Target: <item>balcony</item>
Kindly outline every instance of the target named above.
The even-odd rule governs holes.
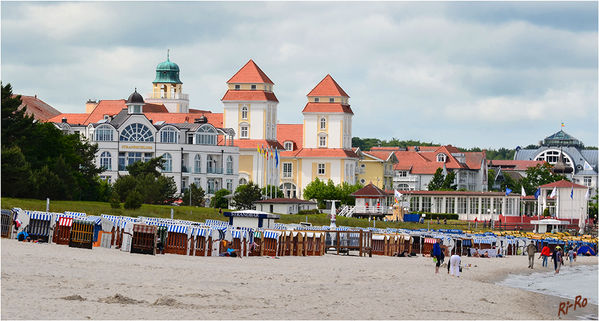
[[[206,173],[209,174],[223,174],[223,169],[221,168],[214,168],[208,167]]]
[[[353,207],[355,208],[354,212],[357,213],[369,213],[388,214],[392,214],[393,212],[391,207],[387,206],[357,206]]]
[[[233,169],[228,168],[226,171],[226,174],[229,175],[233,175],[234,173],[233,174]]]
[[[415,182],[417,181],[417,177],[415,176],[397,176],[397,175],[393,177],[393,180],[397,182]]]
[[[186,165],[183,165],[182,168],[182,172],[185,173],[189,173],[189,171]]]

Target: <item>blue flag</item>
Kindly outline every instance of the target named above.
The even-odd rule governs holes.
[[[536,200],[537,198],[538,200],[538,196],[539,197],[541,193],[540,188],[539,188],[535,191],[534,195]]]
[[[508,196],[512,191],[510,188],[506,187],[505,194],[505,196]]]
[[[278,169],[279,158],[279,154],[277,146],[275,149],[275,156],[276,166]]]
[[[573,187],[572,187],[570,195],[570,198],[573,199]]]

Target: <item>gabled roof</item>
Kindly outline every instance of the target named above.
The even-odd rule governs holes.
[[[340,103],[320,103],[308,102],[302,112],[305,113],[332,113],[336,112],[341,113],[347,113],[354,114],[349,105],[345,105]]]
[[[408,170],[413,174],[433,175],[437,169],[445,167],[449,170],[464,169],[479,170],[483,164],[485,157],[485,152],[461,152],[455,147],[449,145],[445,146],[428,146],[417,149],[413,147],[408,148],[408,150],[397,150],[393,152],[397,158],[398,163],[394,165],[394,170]],[[446,155],[446,162],[437,162],[437,156],[440,152]],[[457,158],[459,154],[464,154],[463,161]]]
[[[281,151],[281,156],[290,156],[298,150],[303,148],[303,124],[277,124],[277,141],[284,145],[285,141],[290,141],[294,144],[293,151]]]
[[[227,81],[227,83],[263,83],[274,84],[268,77],[256,64],[251,58],[240,70]]]
[[[77,123],[80,124],[87,125],[91,123],[96,123],[104,118],[104,115],[114,116],[126,108],[125,99],[120,99],[118,100],[101,100],[93,110],[91,113],[67,114],[60,114],[48,120],[48,122],[61,122],[63,117],[67,117],[67,122],[73,124]],[[155,104],[147,103],[143,106],[144,114],[154,113],[159,114],[171,115],[163,104]]]
[[[386,161],[393,161],[391,162],[397,161],[397,159],[393,151],[374,151],[370,150],[372,151],[363,151],[362,153],[369,156],[376,158],[377,160]]]
[[[328,96],[341,97],[345,97],[349,98],[349,96],[337,83],[328,73],[310,92],[307,96]]]
[[[63,118],[66,118],[67,123],[72,125],[77,124],[82,125],[86,125],[86,123],[85,122],[89,115],[88,114],[76,113],[64,113],[59,115],[58,115],[47,120],[47,122],[61,123]]]
[[[363,197],[385,197],[389,195],[389,194],[371,183],[369,183],[369,184],[351,194],[352,196]]]
[[[255,90],[228,90],[220,101],[272,101],[279,102],[274,93]]]
[[[555,182],[539,186],[541,188],[555,188],[553,187],[562,188],[576,188],[587,189],[588,187],[564,180],[560,180]]]
[[[19,110],[26,106],[27,106],[26,114],[31,115],[36,119],[41,121],[45,121],[60,114],[60,112],[40,99],[35,96],[31,96],[21,95],[22,104],[18,108]],[[12,95],[13,98],[18,95]]]

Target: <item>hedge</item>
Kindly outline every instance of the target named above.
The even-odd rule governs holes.
[[[426,220],[432,219],[435,220],[438,218],[441,219],[452,219],[456,220],[459,219],[459,215],[458,214],[442,213],[436,213],[422,212],[418,212],[418,214],[423,215],[421,214],[426,214]]]
[[[299,209],[298,214],[320,214],[320,210],[318,209],[312,209],[310,210],[300,210]]]

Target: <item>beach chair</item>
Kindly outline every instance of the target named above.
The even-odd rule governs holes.
[[[95,223],[91,221],[85,220],[75,220],[71,219],[72,223],[71,229],[71,233],[68,245],[71,247],[92,249],[93,245],[93,241],[94,229]]]
[[[131,253],[147,254],[154,255],[156,254],[157,234],[157,227],[143,224],[133,224],[133,235],[131,245]]]
[[[11,210],[3,209],[2,209],[0,213],[1,217],[1,231],[0,236],[3,238],[10,238],[12,234],[13,224],[13,214]]]
[[[53,242],[57,244],[64,245],[68,245],[70,240],[71,234],[71,229],[73,222],[73,217],[58,217],[58,223],[55,229],[53,238]]]
[[[37,240],[41,242],[48,242],[49,240],[50,229],[51,219],[51,215],[45,212],[29,211],[24,211],[29,217],[29,222],[26,228],[26,230],[32,240]]]
[[[278,248],[279,238],[282,232],[278,231],[266,230],[263,234],[263,241],[261,247],[262,255],[269,256],[277,256],[278,254],[277,252]]]
[[[167,235],[166,240],[165,253],[168,253],[182,255],[187,255],[188,243],[188,226],[184,225],[167,225]]]

